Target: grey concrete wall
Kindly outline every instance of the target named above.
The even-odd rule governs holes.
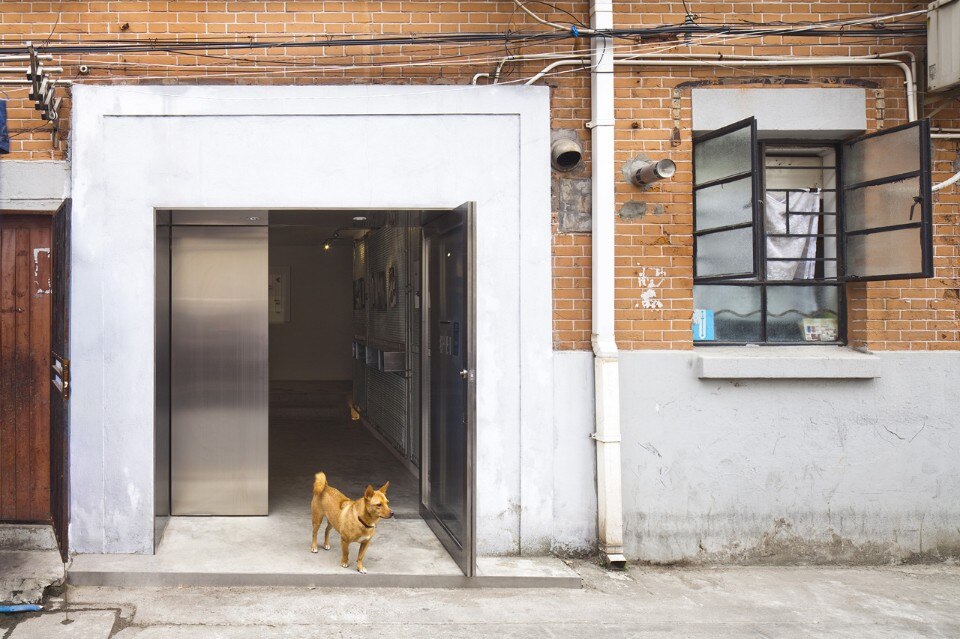
[[[594,393],[593,357],[591,352],[569,351],[554,353],[554,373],[555,385],[554,398],[555,436],[552,450],[554,473],[553,538],[551,551],[563,554],[577,554],[596,550],[597,528],[596,456],[595,445],[590,436],[595,430],[593,401]]]
[[[352,373],[351,343],[352,339],[351,317],[352,311],[352,246],[348,244],[334,244],[329,251],[323,251],[319,246],[275,245],[270,246],[270,266],[290,266],[290,322],[270,325],[270,379],[275,380],[350,380]]]
[[[0,209],[48,211],[56,210],[64,199],[70,195],[70,164],[66,161],[21,161],[0,159]]]
[[[872,563],[960,556],[960,398],[955,388],[960,375],[960,352],[880,353],[880,378],[859,380],[699,380],[695,352],[623,352],[621,362],[623,464],[626,552],[632,558],[652,561],[785,562],[810,561]]]
[[[477,439],[477,544],[480,555],[515,554],[549,547],[553,525],[553,464],[542,453],[553,445],[550,256],[549,90],[545,87],[383,86],[157,86],[113,87],[78,85],[73,88],[72,143],[73,227],[71,336],[73,381],[70,453],[71,549],[78,552],[150,553],[153,539],[154,281],[155,208],[320,209],[370,208],[381,209],[452,208],[471,200],[477,205]]]
[[[770,88],[758,89],[724,88],[693,89],[692,97],[693,129],[695,133],[708,132],[750,117],[755,117],[762,137],[791,137],[827,139],[839,139],[866,130],[866,96],[864,88]]]

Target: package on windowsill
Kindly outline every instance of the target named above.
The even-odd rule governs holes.
[[[805,318],[802,320],[803,336],[805,341],[812,342],[833,342],[837,341],[839,332],[838,321],[836,318]]]

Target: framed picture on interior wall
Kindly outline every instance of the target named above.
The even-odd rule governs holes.
[[[396,307],[398,303],[398,287],[396,275],[396,270],[394,266],[391,266],[387,273],[388,306],[392,308]]]
[[[385,271],[379,271],[374,274],[373,283],[373,308],[379,310],[387,309],[386,303],[387,299],[386,292],[386,275]]]
[[[353,285],[353,310],[361,310],[365,308],[365,282],[364,278],[359,278],[354,280]]]

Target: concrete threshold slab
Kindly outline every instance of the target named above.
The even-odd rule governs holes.
[[[578,574],[559,559],[551,557],[528,558],[510,557],[482,558],[478,560],[477,573],[473,578],[446,571],[430,573],[424,572],[375,572],[371,570],[366,574],[358,574],[353,567],[336,572],[257,572],[208,569],[204,571],[137,569],[137,556],[125,555],[121,564],[116,563],[117,555],[77,555],[68,571],[67,582],[75,586],[130,587],[167,587],[186,586],[221,587],[419,588],[582,588],[582,581]]]
[[[311,553],[309,547],[310,522],[308,513],[298,513],[292,508],[285,508],[268,517],[172,517],[156,554],[80,554],[73,557],[67,576],[68,584],[80,586],[148,587],[191,586],[233,587],[339,587],[450,588],[473,587],[580,587],[580,576],[557,558],[483,558],[478,561],[477,576],[467,579],[422,518],[383,520],[364,560],[367,574],[358,574],[355,568],[357,545],[350,546],[350,568],[340,567],[339,539],[335,532],[331,534],[331,550]]]

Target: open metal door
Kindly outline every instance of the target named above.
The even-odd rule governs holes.
[[[441,214],[424,226],[424,287],[423,411],[421,462],[421,514],[466,575],[473,576],[475,567],[475,397],[475,224],[473,203],[467,203],[448,213]]]
[[[67,559],[69,549],[68,538],[69,511],[68,470],[70,371],[69,326],[70,291],[70,227],[71,199],[66,199],[54,215],[52,229],[52,275],[51,280],[52,302],[50,342],[51,346],[50,445],[50,472],[51,476],[50,507],[53,528],[63,560]]]

